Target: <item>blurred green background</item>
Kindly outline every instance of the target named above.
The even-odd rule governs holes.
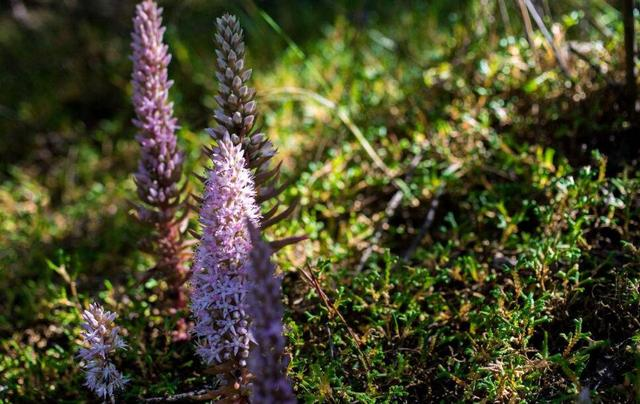
[[[173,56],[169,74],[175,83],[170,93],[180,125],[179,141],[187,153],[187,172],[201,173],[207,162],[199,149],[210,141],[202,130],[212,124],[215,89],[213,35],[215,18],[225,12],[237,14],[245,31],[248,61],[258,93],[260,123],[279,148],[286,178],[294,182],[283,198],[302,198],[292,220],[270,229],[270,237],[306,233],[311,240],[277,254],[283,272],[287,330],[292,358],[290,372],[298,396],[303,402],[528,401],[592,399],[607,402],[630,402],[640,397],[639,243],[638,122],[625,97],[625,52],[620,1],[532,1],[552,41],[533,23],[528,31],[519,1],[483,0],[451,1],[163,1],[166,41]],[[132,379],[124,401],[200,388],[209,380],[188,343],[171,343],[170,333],[178,319],[161,316],[156,306],[163,281],[153,279],[142,285],[136,280],[152,262],[135,247],[146,231],[129,216],[135,195],[132,177],[138,155],[130,96],[130,34],[134,0],[11,0],[0,5],[0,400],[8,402],[91,402],[74,359],[79,335],[79,308],[96,297],[119,314],[131,348],[118,363]],[[334,305],[328,305],[301,272],[314,274]],[[190,176],[190,191],[199,193],[198,183]]]

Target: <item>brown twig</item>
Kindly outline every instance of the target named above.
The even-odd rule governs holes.
[[[548,43],[561,69],[566,76],[571,80],[571,75],[569,71],[568,66],[565,59],[556,45],[553,40],[553,38],[548,30],[545,25],[541,17],[537,11],[535,7],[531,2],[531,0],[523,0],[529,12]]]
[[[358,351],[361,361],[367,372],[371,365],[361,349],[362,342],[358,336],[348,324],[346,320],[323,290],[317,277],[313,273],[309,267],[307,271],[301,268],[300,271],[304,278],[316,291],[321,299],[330,311],[339,318],[347,330],[357,351]]]
[[[154,397],[143,399],[146,402],[175,402],[187,400],[196,401],[204,401],[218,399],[215,403],[242,403],[247,402],[235,397],[241,394],[234,385],[227,385],[214,390],[208,389],[202,389],[173,395],[158,397]]]
[[[206,389],[199,390],[172,395],[168,396],[156,397],[146,398],[142,400],[145,402],[174,402],[184,400],[199,400],[196,398],[211,394],[214,390]]]

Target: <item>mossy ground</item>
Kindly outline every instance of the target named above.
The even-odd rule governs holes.
[[[225,11],[238,13],[247,33],[248,63],[253,68],[263,128],[279,147],[287,179],[294,181],[284,199],[302,201],[292,219],[269,230],[270,237],[307,233],[309,240],[281,251],[276,258],[283,271],[287,334],[291,353],[290,374],[302,402],[521,402],[570,401],[589,397],[595,402],[632,402],[640,398],[640,213],[637,121],[626,115],[622,87],[624,67],[621,16],[607,1],[593,0],[582,6],[554,2],[545,19],[559,45],[579,44],[590,63],[568,52],[569,76],[560,71],[542,35],[535,32],[533,50],[525,38],[517,7],[507,8],[509,19],[500,19],[499,1],[405,2],[391,10],[386,2],[266,4],[249,1],[230,7],[205,1],[166,2],[167,41],[174,56],[170,73],[176,83],[171,93],[181,125],[179,140],[188,153],[188,172],[200,173],[206,161],[199,149],[209,141],[202,128],[212,124],[214,89],[213,18]],[[74,358],[79,340],[79,308],[96,298],[118,313],[130,347],[118,360],[131,382],[122,399],[128,402],[201,388],[209,381],[189,342],[172,343],[171,331],[184,312],[166,316],[160,303],[164,286],[162,280],[137,281],[152,262],[135,247],[145,231],[131,218],[129,201],[136,197],[132,178],[138,151],[133,136],[128,38],[133,1],[109,2],[30,5],[30,23],[20,22],[4,8],[0,17],[0,171],[0,402],[92,402]],[[193,193],[200,192],[194,176],[189,177]]]

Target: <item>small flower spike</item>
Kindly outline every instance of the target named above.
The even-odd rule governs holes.
[[[137,209],[138,218],[153,228],[154,234],[146,243],[145,249],[154,255],[156,259],[155,269],[165,276],[170,285],[172,294],[178,309],[186,305],[185,293],[182,289],[187,273],[186,261],[190,255],[184,239],[187,221],[187,210],[182,195],[184,190],[180,185],[182,172],[183,154],[178,150],[176,137],[177,121],[173,114],[173,105],[169,100],[169,90],[173,83],[168,78],[167,70],[171,57],[163,40],[165,29],[162,25],[162,11],[153,0],[146,0],[136,6],[136,14],[133,20],[134,29],[132,34],[133,64],[132,82],[133,88],[133,103],[136,114],[135,124],[139,131],[136,138],[142,148],[135,179],[138,195],[142,202]]]
[[[84,330],[81,335],[84,346],[80,349],[78,357],[81,359],[86,375],[85,385],[104,400],[108,398],[112,400],[116,392],[123,389],[128,380],[116,368],[110,360],[110,356],[118,349],[123,349],[127,346],[119,335],[120,329],[114,322],[117,314],[104,310],[98,303],[93,303],[82,315],[84,322],[82,326]]]
[[[250,234],[253,247],[250,254],[251,267],[249,271],[248,282],[250,286],[247,297],[247,308],[252,319],[252,334],[257,344],[251,351],[249,359],[249,370],[253,377],[251,399],[252,403],[271,404],[281,404],[296,403],[296,399],[286,373],[287,364],[284,359],[285,339],[283,335],[283,307],[281,301],[282,292],[281,284],[282,280],[281,276],[275,274],[275,266],[271,261],[272,249],[261,238],[258,230],[249,223]]]

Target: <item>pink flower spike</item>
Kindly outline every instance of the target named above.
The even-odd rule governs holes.
[[[120,349],[126,349],[126,344],[120,336],[120,327],[115,325],[116,314],[105,310],[98,303],[93,303],[82,315],[84,322],[81,326],[84,330],[82,334],[83,346],[80,350],[78,356],[85,371],[85,385],[103,399],[112,398],[117,391],[123,390],[128,379],[121,374],[110,360],[110,356]]]
[[[199,342],[197,352],[207,364],[212,365],[234,360],[242,368],[246,363],[251,337],[247,331],[250,320],[245,310],[244,301],[246,293],[246,278],[248,259],[251,243],[246,223],[247,219],[256,226],[259,220],[259,211],[255,201],[255,193],[251,174],[245,166],[245,162],[241,146],[232,144],[229,136],[225,136],[212,153],[213,167],[205,184],[203,201],[200,211],[200,222],[202,226],[202,236],[195,256],[192,281],[192,309],[195,319],[194,333]]]
[[[153,0],[146,0],[136,6],[136,14],[133,21],[132,48],[133,71],[132,75],[133,95],[132,99],[136,115],[134,122],[139,131],[136,138],[142,148],[135,180],[139,198],[143,203],[138,206],[138,218],[150,226],[154,233],[149,241],[148,250],[156,257],[156,269],[168,279],[177,308],[186,306],[186,301],[182,287],[187,274],[185,247],[182,236],[186,230],[185,221],[178,213],[186,213],[186,206],[182,198],[180,182],[182,174],[183,154],[178,150],[176,137],[177,121],[173,114],[173,106],[169,99],[169,90],[173,83],[168,78],[167,68],[171,57],[163,40],[165,29],[162,25],[162,11]]]

